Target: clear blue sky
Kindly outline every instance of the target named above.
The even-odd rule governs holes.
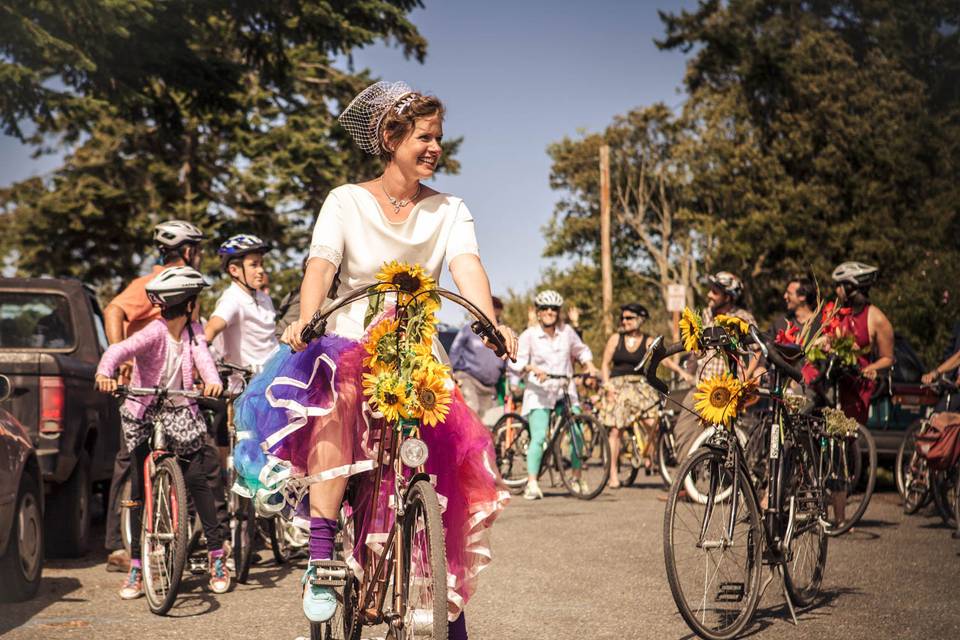
[[[548,224],[559,194],[550,190],[547,145],[583,130],[599,131],[609,124],[613,116],[659,100],[676,107],[684,99],[680,89],[686,59],[680,52],[660,52],[652,42],[664,33],[656,9],[675,11],[696,6],[695,0],[574,1],[518,0],[426,0],[425,7],[410,16],[429,43],[425,64],[405,60],[398,49],[380,44],[354,53],[355,68],[369,67],[374,75],[386,80],[404,80],[418,90],[436,94],[447,104],[446,137],[465,137],[458,157],[462,166],[460,176],[438,175],[434,187],[463,197],[475,216],[482,255],[496,293],[533,287],[547,262],[542,256],[542,227]],[[0,186],[56,167],[57,159],[30,160],[30,152],[9,138],[0,140]]]

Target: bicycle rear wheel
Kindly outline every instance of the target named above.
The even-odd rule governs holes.
[[[497,465],[503,481],[512,493],[518,494],[522,492],[527,482],[528,475],[526,458],[530,440],[530,434],[528,424],[525,418],[515,413],[509,413],[502,416],[494,426],[494,442]]]
[[[609,480],[610,447],[606,428],[596,419],[586,414],[572,414],[560,425],[552,443],[554,459],[564,486],[570,494],[579,499],[593,499],[601,493]]]
[[[895,477],[898,491],[903,501],[904,512],[909,515],[914,513],[932,499],[930,488],[930,471],[926,463],[926,459],[919,455],[916,446],[916,438],[925,429],[926,421],[916,421],[908,430],[898,449],[895,466]]]
[[[267,520],[267,529],[272,553],[276,564],[281,565],[285,564],[290,560],[293,550],[286,537],[281,520],[281,516],[273,516]]]
[[[147,497],[149,508],[144,510],[141,540],[141,548],[144,592],[151,612],[160,615],[167,613],[174,603],[185,567],[189,529],[187,505],[187,491],[182,472],[175,458],[166,456],[155,463],[151,481],[152,485],[150,493]]]
[[[727,451],[703,447],[693,452],[681,467],[669,494],[664,517],[664,556],[668,580],[675,603],[688,626],[698,635],[709,640],[725,640],[737,636],[752,619],[759,602],[763,541],[764,537],[758,508],[742,464],[735,470],[726,468]],[[688,480],[694,482],[706,499],[704,505],[680,496]],[[733,496],[722,500],[715,499],[722,494]]]
[[[251,499],[243,497],[231,492],[230,502],[231,506],[230,523],[234,560],[236,571],[236,579],[238,583],[245,584],[248,579],[253,557],[257,528],[257,519],[254,505]]]
[[[793,526],[784,564],[784,574],[786,587],[794,604],[801,607],[809,606],[820,592],[825,566],[829,539],[825,531],[826,501],[816,462],[817,458],[809,444],[790,448],[784,460],[785,496],[793,496]],[[789,508],[790,504],[785,504],[783,508]]]
[[[932,491],[937,508],[941,518],[945,525],[951,528],[957,527],[957,521],[955,507],[958,477],[957,467],[933,473]]]
[[[401,613],[402,627],[395,629],[397,640],[412,640],[416,638],[431,638],[435,640],[447,640],[447,567],[440,507],[435,488],[426,480],[416,480],[408,491],[402,532],[403,540],[402,576],[395,576],[394,585],[400,588],[404,605]]]
[[[833,441],[833,446],[828,444],[832,472],[826,480],[825,487],[828,493],[827,500],[830,526],[826,530],[828,535],[837,536],[849,531],[860,520],[867,508],[873,492],[876,480],[877,460],[876,445],[873,437],[863,425],[858,425],[856,437]]]
[[[617,475],[621,486],[632,486],[638,474],[642,461],[642,452],[638,450],[636,441],[631,433],[632,429],[626,428],[620,429],[619,448],[617,460]]]

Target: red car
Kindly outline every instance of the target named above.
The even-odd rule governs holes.
[[[0,601],[18,601],[28,599],[35,595],[40,585],[43,560],[43,501],[42,478],[37,455],[25,429],[8,411],[0,408],[0,577]],[[8,399],[12,391],[10,381],[6,376],[0,375],[0,404]]]

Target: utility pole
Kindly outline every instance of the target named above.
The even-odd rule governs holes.
[[[613,295],[612,286],[611,231],[610,188],[610,145],[603,145],[600,149],[600,217],[601,251],[602,301],[603,327],[604,335],[610,335],[613,331],[611,311]]]

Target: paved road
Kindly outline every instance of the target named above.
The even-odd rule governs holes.
[[[691,635],[677,613],[666,582],[662,556],[662,492],[652,485],[610,492],[589,503],[554,495],[533,504],[516,498],[494,529],[494,563],[484,575],[479,590],[467,610],[473,640],[687,638]],[[895,492],[875,495],[864,522],[856,531],[830,543],[824,594],[817,606],[801,614],[799,628],[789,624],[778,591],[769,589],[751,631],[762,637],[799,639],[960,638],[960,542],[952,540],[935,515],[902,516]],[[253,568],[251,583],[217,599],[208,594],[199,578],[187,580],[182,598],[166,619],[149,615],[144,601],[122,602],[115,595],[120,576],[105,572],[99,552],[77,561],[50,561],[40,595],[30,603],[0,606],[0,635],[11,640],[63,638],[103,639],[138,638],[262,638],[291,640],[307,632],[296,598],[302,567],[284,568],[266,562]]]

